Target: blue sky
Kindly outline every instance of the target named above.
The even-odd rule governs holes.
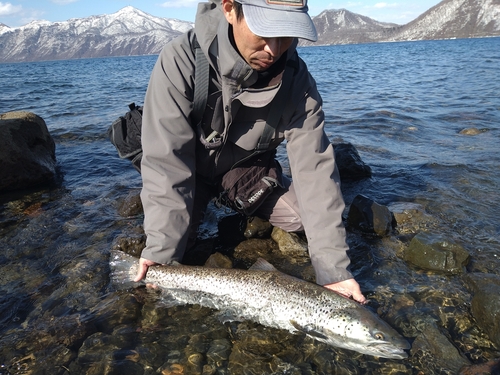
[[[130,5],[155,16],[190,21],[194,21],[196,6],[199,0],[0,0],[0,22],[11,27],[18,27],[26,24],[33,20],[64,21],[73,18],[84,18],[92,15],[111,14],[126,6]],[[310,15],[314,17],[326,9],[345,9],[384,22],[391,22],[399,24],[404,24],[414,19],[439,2],[438,0],[389,0],[385,2],[378,0],[342,0],[331,2],[331,0],[309,0]]]

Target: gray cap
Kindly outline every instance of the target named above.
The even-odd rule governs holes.
[[[308,13],[307,0],[237,0],[243,7],[243,13],[247,24],[250,30],[255,34],[262,37],[294,37],[306,39],[314,42],[317,41],[317,33],[314,25]]]

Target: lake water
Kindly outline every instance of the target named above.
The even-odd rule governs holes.
[[[126,112],[128,102],[142,103],[155,56],[9,64],[0,64],[0,100],[3,112],[20,110],[31,111],[43,117],[56,143],[60,185],[21,195],[16,193],[0,194],[0,374],[168,374],[183,373],[252,374],[452,374],[444,358],[415,352],[406,360],[383,360],[321,345],[278,330],[270,330],[251,323],[221,323],[214,312],[194,306],[162,307],[152,293],[144,290],[113,291],[109,284],[108,252],[118,237],[140,233],[141,217],[122,218],[116,210],[121,199],[141,187],[140,177],[127,161],[119,159],[105,132],[113,120]],[[500,38],[413,42],[301,48],[299,52],[315,78],[323,98],[327,131],[332,141],[351,142],[374,173],[371,179],[343,186],[347,205],[358,194],[363,194],[386,206],[401,201],[420,204],[433,219],[432,228],[465,248],[472,256],[466,271],[491,274],[500,279],[500,151]],[[377,301],[380,312],[396,309],[410,299],[414,315],[431,317],[447,338],[474,365],[500,356],[470,316],[470,293],[460,276],[431,275],[409,267],[393,254],[396,239],[363,242],[356,233],[348,235],[351,247],[368,246],[373,257],[354,257],[353,269],[365,293]],[[393,314],[392,324],[412,341],[408,332]],[[463,135],[462,129],[478,128],[477,135]]]

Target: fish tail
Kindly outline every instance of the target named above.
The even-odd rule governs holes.
[[[118,250],[110,250],[110,266],[111,270],[110,277],[112,285],[119,289],[127,288],[135,284],[134,283],[133,280],[137,272],[138,266],[138,259]]]

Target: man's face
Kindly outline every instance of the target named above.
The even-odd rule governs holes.
[[[240,54],[250,66],[253,69],[257,71],[265,71],[281,57],[285,53],[292,43],[294,38],[290,37],[270,38],[265,38],[255,35],[248,27],[244,17],[237,19],[233,5],[232,0],[223,0],[223,8],[226,18],[233,28],[233,35],[236,46]]]

